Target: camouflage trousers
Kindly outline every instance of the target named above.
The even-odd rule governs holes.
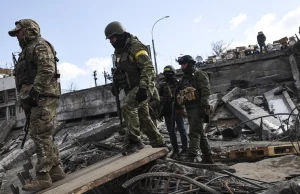
[[[54,142],[53,137],[51,133],[54,127],[54,121],[56,114],[56,108],[58,99],[54,98],[44,97],[39,99],[38,106],[36,107],[29,107],[25,105],[22,106],[25,112],[26,116],[28,116],[30,110],[30,119],[29,132],[30,136],[34,143],[36,148],[37,158],[37,163],[35,168],[36,172],[49,172],[52,167],[60,164],[59,153],[57,147]]]
[[[209,143],[208,145],[207,137],[204,130],[203,126],[203,122],[204,118],[201,107],[196,107],[194,108],[188,108],[186,109],[188,118],[189,126],[189,133],[188,135],[189,139],[189,143],[188,154],[195,156],[199,155],[200,148],[203,155],[210,154],[211,154],[211,149]]]
[[[152,121],[149,115],[149,113],[148,102],[150,98],[140,103],[136,102],[135,100],[136,94],[139,88],[135,87],[127,93],[121,109],[122,109],[122,113],[128,130],[127,131],[125,139],[127,140],[136,141],[140,140],[141,132],[142,131],[149,139],[152,144],[162,144],[163,142],[163,138]]]

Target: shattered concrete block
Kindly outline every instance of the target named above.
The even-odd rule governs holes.
[[[253,104],[258,105],[259,106],[263,104],[263,96],[255,96],[253,100]]]
[[[267,100],[269,111],[275,114],[278,113],[291,113],[291,112],[295,107],[295,105],[291,99],[287,91],[284,91],[282,86],[279,86],[265,93],[264,94],[265,99]],[[285,120],[288,119],[289,115],[279,115],[278,118],[279,116],[281,120]],[[293,114],[298,114],[298,110],[294,110]]]
[[[104,139],[110,136],[114,133],[117,132],[120,127],[120,123],[114,123],[108,122],[110,123],[104,123],[103,126],[102,126],[91,131],[87,132],[83,134],[78,137],[77,138],[78,141],[83,142],[99,141]]]
[[[222,100],[224,103],[228,103],[228,102],[240,97],[244,95],[245,94],[244,90],[241,89],[237,87],[236,87],[233,89],[228,93],[224,96],[223,95]]]
[[[4,169],[7,170],[12,168],[14,164],[15,164],[20,161],[25,160],[27,160],[27,154],[31,156],[34,152],[35,154],[36,149],[32,140],[31,139],[27,141],[26,142],[23,149],[17,148],[19,149],[16,149],[11,152],[4,158],[0,161],[0,166],[3,166]]]
[[[253,104],[246,99],[244,98],[238,98],[238,99],[228,102],[225,106],[236,116],[242,121],[246,121],[262,116],[268,115],[270,114],[261,108]],[[282,130],[278,128],[282,125],[281,124],[280,121],[273,117],[266,117],[261,120],[263,121],[262,130],[260,129],[261,121],[260,119],[253,120],[246,123],[245,124],[257,133],[260,134],[261,132],[264,137],[264,138],[269,139],[274,135],[277,133],[282,133]],[[277,132],[275,131],[278,130]],[[272,133],[274,132],[275,134]]]

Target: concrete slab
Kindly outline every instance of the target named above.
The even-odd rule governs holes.
[[[246,98],[238,98],[238,99],[228,102],[225,106],[237,117],[242,121],[246,121],[262,116],[269,115],[269,113],[245,99]],[[280,121],[277,119],[273,117],[267,117],[262,119],[263,123],[262,128],[262,132],[260,128],[261,122],[260,118],[252,121],[247,122],[246,125],[259,134],[262,133],[263,137],[266,139],[272,139],[272,136],[283,131],[278,130],[279,129],[280,125]]]
[[[244,96],[245,91],[244,90],[237,87],[236,87],[233,89],[224,96],[223,95],[222,100],[224,103],[228,103],[228,102],[238,98],[242,96]]]
[[[54,183],[52,187],[39,193],[50,194],[56,193],[63,194],[75,194],[83,193],[93,188],[103,184],[126,173],[157,159],[166,156],[169,151],[165,148],[154,148],[147,146],[139,152],[128,156],[123,156],[120,154],[113,157],[80,170],[68,175],[65,179]]]
[[[278,87],[273,89],[265,93],[264,94],[265,99],[267,100],[269,111],[270,111],[275,114],[278,113],[291,113],[291,112],[295,107],[295,105],[291,99],[289,95],[286,91],[283,91],[283,87],[281,86]],[[278,117],[282,120],[284,120],[288,119],[289,115],[279,115]],[[298,114],[298,110],[294,110],[294,114]]]

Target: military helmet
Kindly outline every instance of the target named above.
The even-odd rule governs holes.
[[[111,36],[116,35],[120,35],[124,33],[125,31],[126,33],[126,30],[122,24],[119,22],[115,21],[110,23],[106,26],[105,31],[106,40],[107,38],[108,40]]]
[[[15,22],[15,25],[16,27],[8,32],[9,35],[13,37],[16,36],[18,31],[23,28],[29,29],[38,35],[40,34],[40,28],[36,21],[35,21],[31,19],[22,19],[20,20]]]
[[[164,75],[166,72],[172,72],[175,76],[176,72],[176,71],[174,67],[170,65],[166,66],[165,65],[163,72]]]
[[[185,55],[183,56],[177,58],[179,59],[175,60],[180,64],[188,63],[189,64],[193,64],[193,66],[196,62],[193,58],[193,57],[189,55]]]

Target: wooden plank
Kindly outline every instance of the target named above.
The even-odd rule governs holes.
[[[127,156],[118,155],[101,162],[95,164],[78,171],[69,175],[64,179],[56,183],[50,188],[39,193],[51,194],[55,193],[64,194],[80,194],[105,183],[126,173],[146,164],[152,161],[167,155],[169,151],[165,148],[153,148],[147,145],[145,148],[134,154]]]

